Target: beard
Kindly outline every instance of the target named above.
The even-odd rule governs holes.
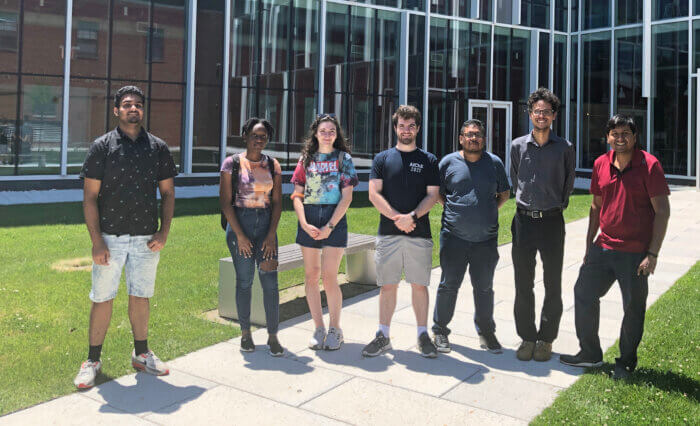
[[[404,145],[410,145],[414,143],[415,143],[416,139],[415,137],[408,137],[404,138],[398,137],[398,142]]]
[[[127,116],[127,123],[133,124],[137,124],[141,122],[141,118],[139,115],[135,114],[130,114],[128,115]]]

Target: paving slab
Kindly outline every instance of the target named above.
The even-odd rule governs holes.
[[[520,420],[478,408],[406,390],[360,378],[356,378],[306,404],[302,407],[320,413],[324,413],[336,419],[353,424],[410,424],[460,425],[469,424],[514,425],[526,423]],[[418,391],[421,384],[416,382],[415,387]]]

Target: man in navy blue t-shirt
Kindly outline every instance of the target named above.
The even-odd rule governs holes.
[[[395,147],[381,152],[374,158],[369,185],[369,199],[381,214],[376,249],[377,285],[381,286],[380,297],[379,329],[374,340],[363,349],[363,356],[375,356],[391,349],[389,328],[396,304],[398,284],[404,271],[406,281],[411,283],[413,304],[418,328],[418,345],[422,356],[433,358],[437,356],[437,351],[427,332],[427,323],[429,299],[428,292],[432,262],[432,241],[428,214],[439,196],[438,160],[434,155],[418,148],[416,142],[421,122],[421,114],[414,106],[401,105],[391,119],[399,142]]]
[[[439,164],[441,183],[439,200],[444,206],[440,239],[440,261],[442,272],[435,305],[433,321],[434,341],[438,351],[447,353],[451,351],[448,336],[451,330],[447,327],[453,316],[458,292],[468,266],[473,289],[475,309],[474,320],[482,347],[493,353],[502,353],[502,348],[495,335],[493,279],[499,256],[497,247],[498,227],[498,210],[510,197],[510,187],[503,163],[499,157],[485,151],[485,126],[480,120],[469,120],[462,125],[458,139],[463,150],[445,156]]]

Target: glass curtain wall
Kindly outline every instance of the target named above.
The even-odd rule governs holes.
[[[46,2],[39,0],[9,0],[0,3],[0,114],[0,175],[59,174],[60,170],[63,101],[65,20],[66,6],[65,0]]]
[[[391,116],[398,105],[399,59],[399,48],[401,29],[401,16],[398,12],[328,3],[326,23],[326,54],[324,68],[324,113],[335,113],[339,118],[350,141],[356,168],[370,168],[373,155],[391,146],[394,138],[391,122]]]
[[[231,30],[229,93],[228,106],[227,155],[245,149],[241,133],[243,124],[250,117],[268,118],[275,129],[275,135],[268,143],[266,153],[276,157],[284,169],[293,169],[298,160],[306,130],[316,113],[317,105],[318,31],[318,2],[314,0],[247,0],[233,2]]]
[[[641,27],[624,30],[616,30],[615,35],[615,65],[614,82],[615,94],[613,111],[633,117],[638,129],[637,141],[643,149],[646,149],[647,133],[647,99],[642,97],[643,39]]]
[[[607,151],[605,137],[605,125],[610,115],[610,84],[611,48],[610,41],[611,34],[608,30],[603,32],[583,35],[581,44],[582,52],[582,90],[580,128],[580,167],[591,169],[596,158]]]
[[[468,99],[489,99],[490,74],[491,26],[481,24],[433,18],[431,20],[430,39],[429,98],[428,149],[440,158],[456,149],[459,129],[462,123],[468,119]]]
[[[537,40],[531,40],[533,33],[529,30],[510,28],[495,27],[493,56],[493,100],[512,101],[513,111],[512,130],[513,138],[529,133],[530,123],[527,108],[527,99],[530,93],[531,61],[536,59],[531,57],[531,43],[537,43]]]
[[[182,168],[180,151],[183,141],[183,118],[184,110],[186,17],[185,0],[112,0],[108,1],[92,0],[73,0],[73,14],[69,119],[68,128],[68,174],[75,174],[79,172],[88,149],[93,140],[118,124],[113,112],[113,97],[116,90],[125,85],[137,85],[144,91],[146,98],[144,127],[150,132],[167,142],[178,167]]]
[[[553,124],[553,129],[556,134],[562,137],[566,137],[566,124],[567,110],[566,101],[568,96],[568,92],[566,84],[567,80],[567,36],[558,34],[554,34],[554,49],[553,85],[552,89],[559,98],[561,102],[561,107],[556,119]]]

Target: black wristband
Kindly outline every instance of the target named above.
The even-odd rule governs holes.
[[[658,254],[656,253],[652,253],[654,252],[647,251],[646,255],[647,253],[648,257],[649,255],[655,258],[658,258]]]

